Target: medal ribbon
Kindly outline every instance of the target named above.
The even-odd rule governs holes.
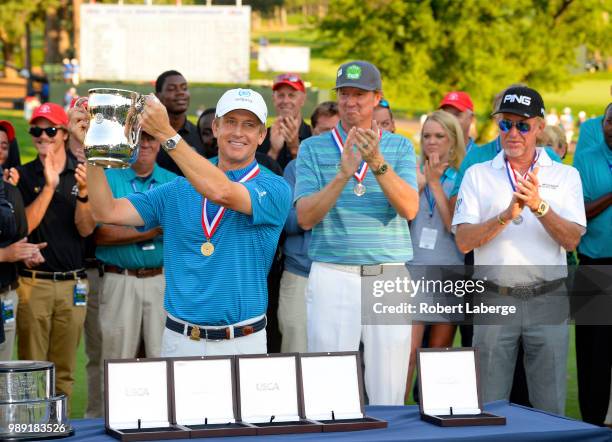
[[[202,206],[202,216],[201,218],[203,230],[206,237],[209,242],[217,229],[223,216],[224,216],[226,209],[225,207],[221,206],[213,216],[212,221],[209,221],[207,213],[207,207],[208,199],[204,198]],[[237,182],[242,183],[247,181],[258,175],[260,171],[259,165],[257,163]]]
[[[506,169],[507,175],[510,182],[512,188],[515,193],[516,191],[516,186],[518,182],[516,175],[516,171],[512,167],[507,159],[508,158],[504,158]],[[534,153],[534,158],[531,165],[528,170],[529,171],[521,176],[524,180],[527,176],[528,172],[533,170],[536,163],[539,157],[539,152]]]
[[[358,169],[354,174],[355,179],[360,183],[364,180],[367,173],[368,167],[367,162],[363,161],[362,162]],[[335,126],[331,132],[334,141],[341,155],[342,155],[344,147],[344,143],[338,130]],[[382,136],[382,130],[379,129],[379,141]]]

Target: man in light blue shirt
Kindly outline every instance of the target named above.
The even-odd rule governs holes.
[[[153,97],[148,96],[141,120],[143,129],[157,139],[186,176],[144,192],[132,194],[126,198],[114,199],[108,189],[103,171],[96,167],[89,167],[88,179],[97,190],[90,193],[94,214],[101,222],[135,226],[146,231],[161,225],[164,233],[165,308],[168,314],[162,342],[162,356],[178,356],[259,353],[266,353],[265,313],[267,305],[267,287],[266,278],[291,202],[291,191],[285,180],[262,168],[254,161],[256,148],[264,140],[267,108],[261,94],[248,89],[233,89],[226,92],[217,103],[213,132],[218,141],[219,159],[212,162],[198,155],[170,125],[165,107]]]
[[[164,307],[163,243],[159,227],[143,232],[130,227],[103,224],[98,227],[95,233],[97,259],[102,263],[104,272],[101,287],[99,312],[102,341],[101,359],[136,358],[141,341],[145,344],[146,357],[159,357],[161,353],[161,342],[164,329],[165,312]],[[161,144],[144,131],[141,135],[139,154],[136,162],[128,169],[106,169],[107,180],[115,198],[120,198],[136,192],[143,192],[173,180],[177,175],[156,165],[156,159]]]
[[[607,106],[597,135],[593,134],[592,139],[602,139],[596,146],[582,146],[581,154],[574,157],[574,167],[579,171],[582,182],[587,221],[587,230],[578,247],[578,256],[581,266],[590,265],[612,265],[612,103]],[[576,324],[576,350],[579,400],[582,419],[596,425],[611,424],[605,421],[606,411],[612,414],[612,401],[610,394],[612,359],[612,325],[582,325]],[[581,293],[597,294],[602,295],[600,287],[579,271],[574,282]]]
[[[295,198],[298,222],[303,229],[312,229],[309,257],[313,260],[306,293],[308,350],[315,352],[338,351],[356,351],[362,339],[364,346],[365,376],[366,390],[371,404],[403,405],[410,349],[411,327],[407,325],[361,325],[361,275],[383,275],[385,264],[404,263],[412,258],[412,247],[407,221],[415,217],[418,206],[415,153],[410,142],[402,136],[381,130],[371,116],[382,96],[382,84],[379,70],[369,62],[354,61],[341,65],[337,72],[336,86],[340,122],[332,131],[303,141],[297,157]]]

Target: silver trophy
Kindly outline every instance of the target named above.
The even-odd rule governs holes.
[[[137,159],[138,155],[141,128],[138,122],[138,116],[144,108],[144,102],[145,96],[132,91],[117,89],[107,89],[97,88],[89,90],[89,96],[81,98],[74,105],[78,106],[87,101],[90,123],[84,141],[85,156],[90,164],[111,168],[127,168]]]
[[[42,361],[0,361],[0,440],[25,440],[65,437],[72,435],[74,431],[68,420],[67,409],[68,399],[64,394],[56,395],[55,390],[55,371],[53,363]]]

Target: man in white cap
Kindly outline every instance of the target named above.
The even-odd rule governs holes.
[[[234,89],[226,92],[217,103],[213,131],[219,146],[218,160],[212,162],[195,153],[170,125],[165,107],[153,97],[148,97],[141,121],[143,130],[159,141],[185,175],[143,193],[136,193],[120,199],[113,199],[102,168],[89,166],[88,181],[95,189],[90,194],[94,215],[98,221],[111,224],[136,226],[145,231],[160,225],[164,231],[165,307],[168,314],[162,344],[162,356],[175,356],[262,353],[266,352],[265,314],[267,302],[266,276],[291,203],[291,190],[283,179],[260,167],[254,159],[257,146],[264,140],[267,108],[261,95],[249,89]]]
[[[362,276],[385,276],[392,270],[386,264],[402,264],[412,259],[412,247],[407,220],[414,218],[418,209],[415,154],[411,143],[403,136],[380,130],[372,114],[382,98],[381,74],[373,64],[363,61],[353,61],[340,66],[337,72],[336,86],[340,122],[332,131],[304,140],[299,150],[296,168],[297,179],[294,196],[299,224],[305,230],[312,229],[309,256],[313,260],[306,293],[308,351],[318,352],[358,350],[361,340],[364,345],[365,379],[366,391],[372,405],[403,405],[410,351],[411,325],[361,325],[361,294]]]

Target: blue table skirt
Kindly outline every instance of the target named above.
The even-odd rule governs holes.
[[[556,442],[573,441],[612,442],[612,430],[595,426],[576,420],[565,418],[498,400],[485,406],[486,411],[507,417],[507,426],[458,427],[442,428],[420,420],[418,406],[376,406],[366,407],[366,415],[387,420],[389,424],[388,428],[355,432],[302,434],[290,435],[208,438],[199,440],[211,442],[216,441],[232,442],[245,441],[257,442],[266,441],[318,441],[329,440],[333,442],[378,441],[510,441]],[[103,419],[83,419],[71,421],[77,433],[66,441],[114,441],[115,439],[105,433]]]

